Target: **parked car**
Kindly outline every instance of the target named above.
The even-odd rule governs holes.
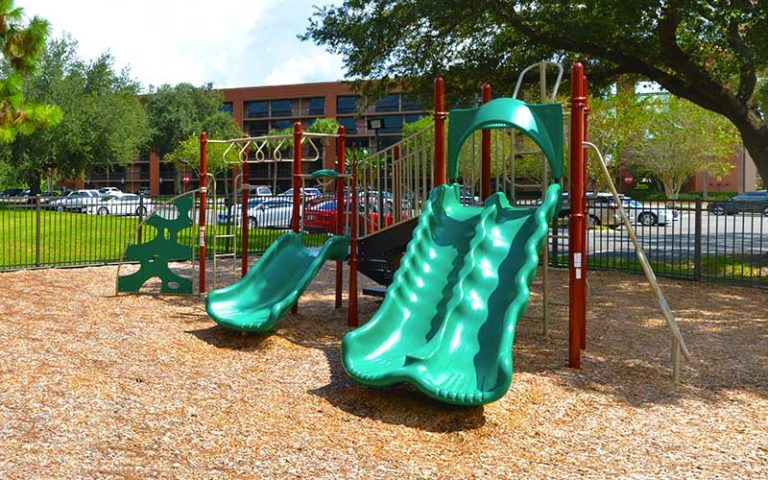
[[[5,190],[0,193],[0,197],[14,197],[21,196],[24,189],[18,188],[10,188]]]
[[[87,213],[104,216],[109,215],[145,215],[153,206],[151,200],[134,194],[121,194],[118,196],[112,196],[102,197],[98,203],[86,206]]]
[[[665,206],[656,204],[644,204],[628,197],[622,195],[622,204],[628,217],[635,222],[643,226],[653,226],[655,225],[664,226],[676,220],[678,215],[675,210],[666,208]],[[611,199],[608,204],[615,206],[615,199]]]
[[[89,205],[95,205],[102,198],[97,190],[77,190],[71,192],[65,197],[52,200],[48,203],[48,208],[54,209],[58,211],[73,211],[84,212]]]
[[[587,203],[588,227],[593,228],[599,226],[607,226],[615,228],[621,225],[621,218],[614,200],[612,194],[587,192]],[[564,192],[562,198],[562,206],[557,218],[562,220],[569,217],[571,212],[569,192]],[[631,211],[627,213],[631,221],[634,221]]]
[[[262,201],[249,201],[249,207],[247,212],[249,228],[265,227],[280,228],[289,228],[291,224],[293,202],[287,199],[280,198],[276,198],[272,200]],[[230,221],[235,225],[241,225],[242,213],[242,209],[236,207],[235,212],[232,217],[228,211],[219,212],[216,220],[220,223],[226,223]]]
[[[336,228],[337,210],[337,204],[335,198],[313,205],[308,206],[305,212],[306,216],[304,223],[305,229],[311,231],[333,232]],[[358,211],[361,213],[359,229],[360,234],[363,235],[376,231],[379,227],[379,205],[378,199],[369,197],[367,208],[363,202],[358,203]],[[392,201],[384,200],[384,211],[382,219],[383,227],[387,227],[393,224],[392,205]],[[362,217],[366,214],[367,210],[368,222],[364,222]],[[351,205],[350,199],[345,199],[345,205]],[[345,214],[344,222],[348,224],[348,219]],[[368,228],[366,233],[364,230],[367,223]]]
[[[736,196],[726,201],[719,201],[710,203],[708,207],[709,212],[719,216],[723,215],[740,213],[744,212],[749,213],[761,213],[765,216],[768,216],[768,190],[761,190],[759,191],[747,192]]]
[[[98,190],[99,194],[103,196],[118,196],[123,195],[122,191],[115,187],[103,187],[99,189]]]
[[[136,190],[135,194],[137,195],[144,196],[149,196],[150,194],[150,187],[140,187],[140,188]]]
[[[302,189],[303,194],[305,199],[310,199],[314,197],[320,196],[322,193],[320,189],[312,187],[306,187]],[[293,188],[291,188],[279,194],[278,197],[291,197],[292,199],[293,193]]]

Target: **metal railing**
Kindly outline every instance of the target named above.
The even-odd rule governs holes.
[[[768,218],[759,211],[738,213],[731,215],[716,215],[708,210],[706,202],[699,200],[695,202],[680,202],[623,204],[635,226],[637,235],[657,276],[727,283],[737,285],[768,288]],[[637,260],[627,232],[620,224],[617,211],[610,203],[588,202],[588,213],[590,217],[590,228],[587,235],[588,268],[615,270],[642,273],[642,269]],[[549,243],[550,265],[556,267],[568,267],[567,215],[563,214],[553,225],[553,237]]]

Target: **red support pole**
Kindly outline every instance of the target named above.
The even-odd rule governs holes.
[[[589,105],[588,86],[588,80],[586,76],[583,77],[583,95],[585,100],[584,117],[584,132],[583,136],[585,142],[588,140],[589,122],[588,122],[591,109]],[[589,163],[588,154],[589,149],[585,146],[583,151],[584,159],[584,183],[585,187],[584,204],[584,211],[588,213],[588,208],[587,204],[586,191],[589,185],[589,178],[588,167]],[[584,251],[584,255],[582,259],[583,269],[583,278],[586,286],[588,273],[587,250],[587,228],[584,228],[583,233]],[[585,305],[585,312],[583,318],[582,316],[580,349],[586,350],[586,331],[587,327],[586,310]],[[586,306],[587,297],[585,289],[584,299]]]
[[[248,149],[245,150],[246,161],[242,165],[241,172],[242,178],[241,182],[242,188],[241,200],[242,204],[241,217],[242,228],[241,249],[241,277],[245,276],[248,270],[248,257],[249,235],[248,207],[249,195],[249,176]]]
[[[584,117],[585,99],[583,87],[584,68],[582,64],[577,62],[572,67],[570,154],[570,200],[571,208],[569,237],[570,241],[569,298],[569,367],[574,368],[580,368],[581,352],[581,335],[586,309],[586,283],[584,275],[584,261],[586,254],[585,232],[586,232],[584,172],[585,168],[583,143],[584,133]]]
[[[434,114],[435,134],[434,159],[434,183],[433,188],[446,183],[445,134],[445,124],[447,116],[445,109],[445,91],[444,80],[440,77],[435,78],[435,110]]]
[[[490,129],[482,129],[481,154],[481,198],[484,199],[491,195],[491,133]],[[482,86],[482,102],[484,104],[490,101],[492,97],[491,86],[487,83]]]
[[[292,183],[293,187],[292,224],[292,231],[296,233],[300,233],[301,198],[302,199],[301,191],[302,183],[301,177],[302,169],[302,135],[303,137],[302,127],[300,122],[294,123],[294,146],[293,173]],[[298,313],[298,299],[291,309],[293,314]]]
[[[207,191],[207,134],[203,131],[200,136],[200,187],[199,228],[199,293],[203,295],[206,291],[206,213]]]
[[[358,326],[359,321],[358,310],[358,299],[357,276],[358,265],[357,248],[359,219],[357,185],[357,154],[353,151],[352,166],[351,191],[351,210],[350,214],[351,220],[350,250],[349,263],[349,292],[348,325],[354,327]]]
[[[336,227],[336,235],[344,235],[344,216],[345,210],[344,187],[344,181],[341,175],[345,174],[345,149],[346,133],[344,125],[338,127],[337,156],[337,171],[340,175],[336,183],[337,210]],[[336,276],[335,309],[341,308],[342,304],[343,272],[343,261],[336,261]]]
[[[301,197],[301,186],[302,184],[300,176],[302,173],[302,135],[303,137],[302,127],[300,122],[294,123],[294,141],[293,176],[292,181],[293,191],[292,230],[297,233],[300,231]]]

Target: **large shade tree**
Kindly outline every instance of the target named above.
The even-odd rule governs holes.
[[[567,63],[575,59],[585,62],[593,85],[604,85],[623,74],[637,75],[657,82],[670,92],[727,118],[738,130],[762,177],[768,179],[768,124],[759,99],[768,98],[768,86],[757,79],[768,70],[768,2],[752,0],[585,0],[578,2],[551,0],[490,0],[479,2],[448,0],[437,6],[430,0],[345,0],[341,5],[324,7],[316,11],[304,36],[343,55],[348,74],[354,78],[412,79],[412,87],[427,92],[433,75],[445,75],[450,90],[460,95],[474,94],[480,81],[491,81],[499,93],[509,93],[518,72],[527,65],[543,58],[555,58]]]
[[[61,113],[56,107],[28,100],[23,93],[24,77],[33,72],[45,45],[45,40],[49,30],[48,22],[38,17],[34,17],[27,22],[22,8],[15,8],[13,0],[0,0],[0,50],[2,54],[2,73],[0,77],[0,141],[6,142],[11,141],[18,135],[28,134],[36,130],[47,128],[57,123],[61,117]]]
[[[145,113],[138,97],[140,86],[126,71],[115,72],[113,58],[108,54],[103,54],[93,60],[82,60],[77,53],[77,42],[66,36],[49,42],[41,57],[38,71],[25,81],[24,94],[32,101],[56,105],[63,114],[62,120],[52,128],[17,137],[3,152],[2,159],[12,165],[29,186],[33,194],[38,193],[43,178],[50,173],[62,178],[74,178],[95,167],[109,168],[127,164],[136,159],[141,146],[147,142],[149,132]]]

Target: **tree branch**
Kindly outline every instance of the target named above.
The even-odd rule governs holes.
[[[737,96],[742,102],[749,102],[754,92],[757,82],[756,70],[750,49],[746,47],[739,33],[739,22],[734,18],[728,23],[728,42],[732,49],[739,59],[740,74],[739,85]]]

